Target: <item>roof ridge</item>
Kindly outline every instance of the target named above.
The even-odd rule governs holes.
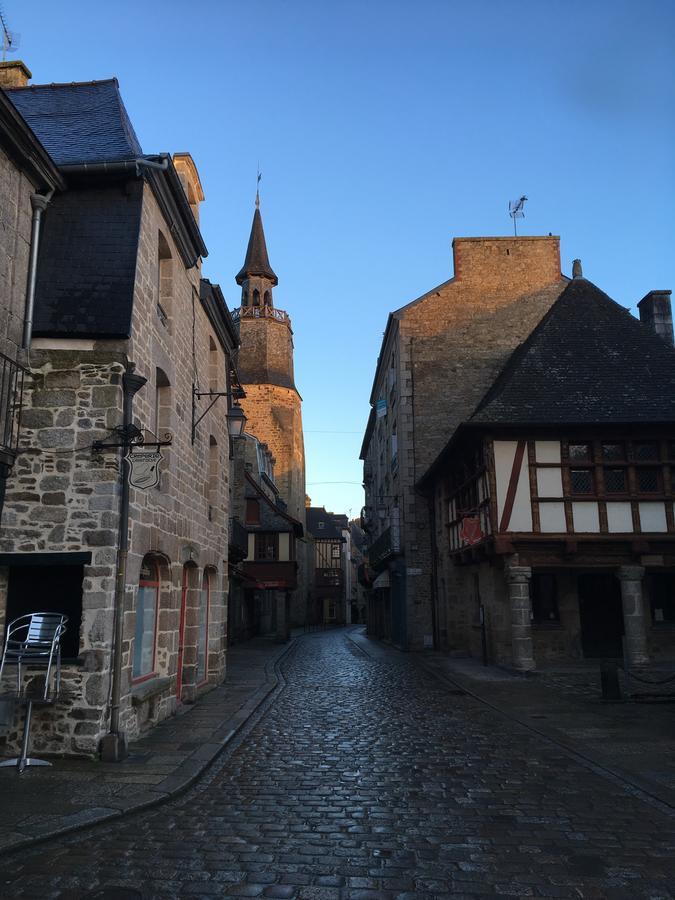
[[[61,82],[57,82],[34,84],[28,84],[5,89],[6,94],[15,91],[23,91],[48,88],[53,89],[53,88],[76,87],[97,85],[100,84],[115,83],[119,90],[119,84],[118,80],[115,76],[105,79],[98,79],[86,81]]]

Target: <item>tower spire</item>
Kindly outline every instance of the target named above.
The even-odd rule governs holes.
[[[255,207],[252,226],[243,267],[236,277],[237,284],[241,285],[252,276],[269,280],[274,287],[278,284],[278,279],[269,261],[259,203],[259,192],[257,189]]]

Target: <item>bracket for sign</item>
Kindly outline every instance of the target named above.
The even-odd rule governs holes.
[[[126,426],[119,426],[114,429],[120,440],[113,442],[95,441],[92,445],[92,449],[95,453],[107,449],[117,449],[122,448],[129,449],[133,447],[156,447],[171,446],[173,438],[171,432],[165,432],[163,441],[149,429],[141,429],[133,424]],[[146,436],[154,439],[148,440]]]
[[[228,391],[215,391],[201,392],[195,387],[193,390],[192,417],[192,443],[194,443],[196,436],[196,430],[198,425],[213,407],[219,398],[228,396]],[[209,404],[199,417],[195,420],[196,410],[196,401],[204,397],[213,398]]]

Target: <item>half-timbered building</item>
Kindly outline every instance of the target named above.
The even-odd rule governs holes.
[[[433,522],[433,572],[435,620],[438,644],[454,652],[486,653],[492,660],[526,672],[542,661],[626,656],[633,666],[672,656],[675,646],[675,367],[669,292],[653,291],[639,303],[641,322],[584,278],[577,273],[530,336],[512,355],[471,416],[457,428],[418,486],[429,498]]]

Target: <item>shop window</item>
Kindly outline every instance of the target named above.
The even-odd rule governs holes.
[[[556,623],[560,621],[558,605],[556,576],[552,574],[533,574],[530,580],[530,592],[533,623]]]
[[[651,606],[652,620],[655,624],[662,623],[675,623],[675,573],[663,573],[651,575]]]
[[[136,615],[132,673],[132,678],[136,680],[149,677],[155,672],[156,629],[159,598],[159,568],[154,560],[146,558],[142,564],[136,603]]]
[[[207,677],[208,637],[208,628],[210,597],[210,573],[205,569],[202,581],[202,585],[200,593],[198,615],[198,631],[197,664],[196,680],[198,684],[204,682]]]
[[[246,524],[260,524],[260,502],[256,499],[247,498],[246,501],[245,520]]]
[[[262,532],[255,534],[255,560],[278,560],[278,532],[269,533]]]
[[[83,565],[11,565],[9,569],[9,576],[6,615],[6,622],[10,622],[22,616],[35,612],[47,612],[63,614],[68,617],[67,630],[61,641],[62,659],[67,660],[75,660],[79,654],[80,632],[82,612],[82,587],[84,570]]]

